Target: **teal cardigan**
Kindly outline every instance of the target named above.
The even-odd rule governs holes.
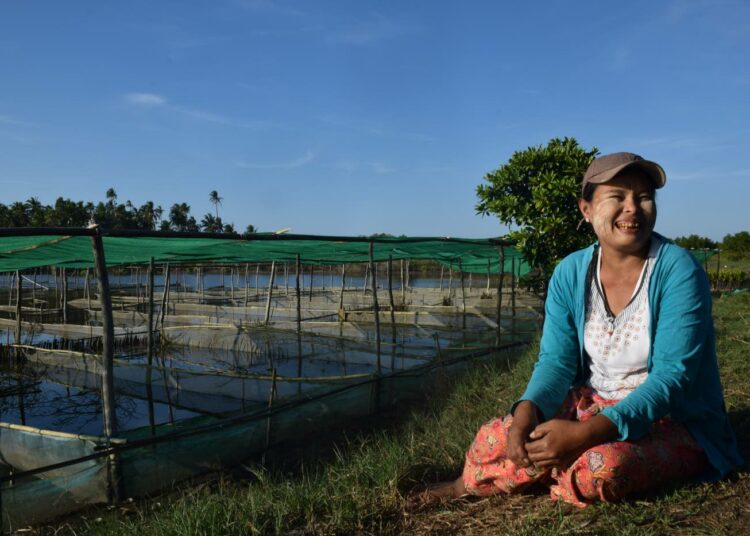
[[[600,412],[616,425],[618,432],[617,441],[634,440],[647,434],[652,423],[668,414],[676,422],[683,423],[702,447],[715,471],[707,477],[721,477],[743,464],[726,412],[717,363],[709,284],[704,270],[689,252],[663,238],[649,283],[651,349],[648,358],[648,377],[637,389],[615,405],[606,408]],[[546,313],[538,360],[527,388],[520,400],[531,400],[547,420],[555,416],[571,386],[583,385],[589,373],[583,351],[587,270],[598,244],[567,256],[558,266],[550,281],[545,308]]]

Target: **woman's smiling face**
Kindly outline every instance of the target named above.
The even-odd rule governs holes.
[[[602,247],[628,254],[640,254],[648,247],[656,219],[655,193],[653,183],[639,170],[625,170],[610,181],[597,185],[590,201],[579,199],[579,207],[585,218],[590,221]]]

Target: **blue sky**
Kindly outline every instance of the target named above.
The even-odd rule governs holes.
[[[505,233],[495,218],[475,215],[475,189],[485,174],[507,161],[514,151],[567,135],[604,153],[628,149],[664,165],[669,181],[659,197],[658,230],[670,237],[694,233],[716,238],[750,228],[750,5],[746,1],[516,2],[258,0],[78,2],[0,1],[0,182],[3,204],[35,197],[50,205],[59,196],[99,202],[109,187],[135,204],[187,202],[198,220],[212,209],[207,196],[215,188],[224,199],[219,214],[242,230],[249,222],[264,231],[290,227],[297,233],[358,235],[379,232],[415,235],[487,237]]]

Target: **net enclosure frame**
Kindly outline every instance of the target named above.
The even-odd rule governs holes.
[[[245,235],[148,231],[104,230],[95,227],[86,229],[62,228],[24,228],[0,229],[0,272],[17,272],[50,266],[75,269],[93,269],[99,285],[99,302],[102,326],[102,348],[100,364],[102,374],[103,436],[95,437],[38,430],[0,422],[0,440],[37,442],[45,449],[44,442],[70,442],[77,450],[70,460],[59,462],[52,460],[36,468],[9,476],[0,476],[0,508],[4,530],[16,529],[24,522],[10,509],[21,508],[35,493],[33,485],[5,501],[2,494],[13,481],[40,476],[61,482],[60,497],[54,496],[62,513],[74,510],[76,504],[123,500],[122,482],[133,488],[147,488],[145,473],[156,468],[143,465],[128,454],[157,448],[159,444],[184,437],[206,437],[210,433],[260,438],[262,429],[270,426],[272,416],[282,421],[286,418],[284,403],[253,414],[172,431],[155,437],[119,439],[114,400],[114,324],[108,278],[108,269],[137,266],[149,267],[152,275],[154,265],[194,265],[213,266],[254,263],[294,263],[306,265],[366,264],[375,274],[375,263],[388,263],[390,277],[392,261],[429,260],[461,273],[461,285],[463,289],[463,274],[487,274],[498,274],[497,331],[493,349],[500,348],[500,315],[504,274],[510,273],[513,278],[525,275],[531,269],[511,241],[501,238],[477,239],[441,237],[329,236],[261,233]],[[457,366],[468,356],[487,355],[488,349],[468,348],[464,357],[442,357],[439,364],[429,363],[381,377],[378,372],[373,378],[355,381],[309,399],[309,413],[314,415],[316,404],[322,404],[324,413],[336,399],[349,411],[362,411],[351,402],[357,390],[373,390],[375,397],[390,396],[396,401],[399,386],[414,386],[424,376],[446,367]],[[380,364],[380,328],[376,281],[371,277],[373,317],[377,329],[376,344]],[[96,489],[89,487],[83,495],[76,495],[78,482],[96,481],[103,483]],[[16,312],[16,345],[19,349],[21,313],[19,305]],[[132,474],[119,474],[121,467],[129,463],[129,467],[140,467]],[[33,522],[43,521],[48,513],[36,511]],[[174,469],[174,479],[185,478],[190,473]],[[81,468],[72,474],[59,472],[72,465]],[[37,497],[49,492],[49,485],[42,492],[40,484]],[[17,303],[20,304],[20,280],[18,276]],[[210,445],[205,439],[201,445],[210,452]],[[149,335],[155,327],[149,318]],[[298,401],[287,404],[294,408]],[[10,435],[15,431],[25,435]],[[273,281],[271,276],[269,299]]]

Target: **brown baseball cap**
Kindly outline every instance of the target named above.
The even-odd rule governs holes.
[[[666,181],[666,175],[663,169],[659,164],[644,159],[639,155],[627,152],[618,152],[601,156],[593,160],[586,171],[583,178],[582,185],[582,191],[588,183],[599,184],[608,182],[624,170],[632,168],[637,168],[644,172],[652,181],[656,189],[663,187]]]

